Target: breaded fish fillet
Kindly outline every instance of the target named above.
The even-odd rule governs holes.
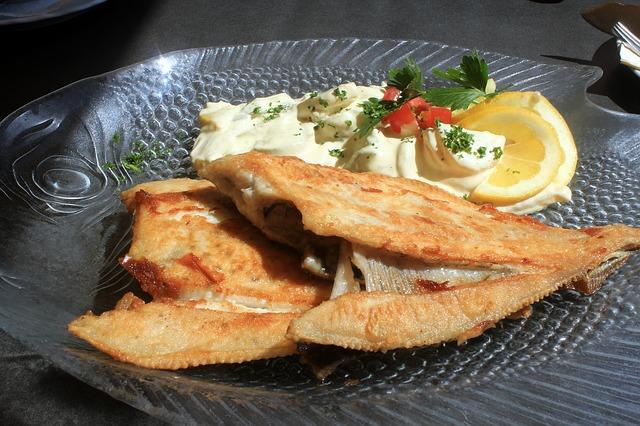
[[[516,312],[562,287],[573,287],[585,292],[594,292],[610,272],[623,263],[631,251],[640,248],[640,230],[621,225],[615,225],[574,230],[550,227],[530,218],[500,212],[489,206],[478,206],[426,183],[371,173],[354,173],[340,169],[307,164],[298,159],[251,153],[227,157],[205,165],[198,170],[201,176],[211,180],[232,199],[240,212],[272,239],[285,243],[322,262],[324,271],[335,277],[332,299],[311,310],[292,322],[288,335],[295,340],[371,350],[416,346],[454,339],[464,339],[480,332],[483,327]]]
[[[69,331],[117,359],[150,368],[174,369],[205,364],[237,362],[295,354],[296,344],[284,336],[291,320],[329,297],[331,284],[300,269],[298,253],[289,248],[270,241],[240,215],[230,201],[219,193],[213,184],[204,180],[176,179],[167,181],[145,183],[123,193],[122,198],[128,209],[135,214],[132,246],[122,263],[140,282],[142,289],[151,294],[154,300],[147,304],[130,293],[124,296],[115,309],[97,316],[89,312],[70,323]]]
[[[127,293],[113,310],[97,316],[89,312],[70,323],[69,331],[116,359],[149,368],[166,369],[177,369],[207,364],[240,362],[289,355],[296,352],[295,342],[284,337],[291,320],[299,315],[298,313],[255,313],[220,311],[195,308],[188,303],[166,299],[145,303],[131,293]]]
[[[208,181],[181,179],[143,184],[123,193],[122,198],[130,210],[135,210],[132,245],[122,264],[140,282],[142,289],[156,298],[167,297],[174,299],[205,299],[210,303],[228,302],[251,308],[285,312],[306,310],[327,298],[330,290],[330,284],[299,269],[299,255],[287,247],[269,241],[237,211],[231,202]]]

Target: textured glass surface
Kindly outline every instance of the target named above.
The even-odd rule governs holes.
[[[105,1],[106,0],[2,0],[0,3],[0,26],[34,22],[57,18],[82,11]]]
[[[294,357],[232,365],[202,367],[174,372],[146,370],[116,362],[68,334],[65,324],[88,309],[99,312],[112,308],[118,297],[136,285],[117,263],[130,242],[130,218],[119,201],[119,191],[140,181],[193,174],[188,154],[197,132],[197,114],[206,101],[222,100],[236,102],[284,91],[294,96],[349,81],[366,84],[383,82],[388,67],[400,65],[410,55],[425,69],[458,65],[463,49],[420,41],[312,40],[181,51],[65,87],[18,110],[0,124],[0,306],[0,326],[73,375],[149,413],[174,422],[330,422],[485,423],[633,423],[640,417],[640,291],[640,258],[637,254],[592,297],[565,290],[535,304],[531,318],[498,322],[497,327],[462,346],[455,345],[354,355],[323,383]],[[572,184],[574,202],[552,206],[535,216],[552,225],[571,227],[619,222],[640,227],[640,118],[602,110],[585,99],[585,88],[600,75],[591,67],[562,67],[484,52],[499,85],[511,84],[514,90],[539,90],[559,108],[573,130],[580,153],[580,164]],[[136,141],[163,146],[162,154],[145,162],[143,174],[131,174],[120,162]]]

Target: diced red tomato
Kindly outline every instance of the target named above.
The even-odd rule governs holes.
[[[407,102],[401,106],[401,107],[390,113],[382,119],[382,123],[389,126],[395,133],[401,133],[403,126],[411,125],[412,123],[416,123],[416,119]]]
[[[382,100],[387,101],[393,101],[397,100],[401,93],[400,89],[397,88],[392,86],[388,86],[385,90]]]
[[[432,107],[430,103],[429,103],[421,97],[415,97],[407,102],[407,103],[414,114],[417,116],[422,112],[427,110]]]
[[[436,120],[438,120],[444,124],[450,124],[452,116],[451,114],[451,110],[445,107],[432,106],[427,110],[421,112],[418,118],[418,123],[422,129],[431,128],[436,127]]]

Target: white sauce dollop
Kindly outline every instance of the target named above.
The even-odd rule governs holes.
[[[373,171],[391,176],[401,176],[433,184],[460,196],[465,196],[489,176],[499,160],[492,153],[493,148],[504,149],[505,137],[487,132],[464,130],[474,136],[471,149],[464,152],[453,152],[443,144],[443,137],[452,127],[443,123],[436,129],[423,130],[418,136],[401,138],[384,129],[375,128],[366,138],[359,138],[355,132],[362,119],[360,104],[369,98],[381,98],[384,90],[378,86],[357,86],[353,83],[346,83],[325,92],[308,94],[297,100],[283,93],[236,105],[223,102],[208,103],[200,114],[201,131],[190,154],[197,171],[206,163],[228,155],[238,154],[254,150],[271,154],[295,156],[309,163],[345,168],[357,172]],[[531,198],[512,205],[497,207],[501,210],[521,214],[537,211],[554,202],[571,200],[571,192],[568,187],[552,184]]]

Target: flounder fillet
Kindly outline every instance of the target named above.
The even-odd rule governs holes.
[[[129,209],[135,212],[132,245],[122,264],[140,283],[143,290],[156,298],[160,297],[185,300],[206,299],[208,303],[226,302],[260,310],[289,312],[306,310],[327,298],[330,285],[300,269],[298,254],[289,248],[269,241],[237,211],[231,202],[208,181],[181,179],[143,184],[123,193],[122,198]]]
[[[123,202],[135,216],[132,245],[122,263],[140,282],[142,289],[152,295],[153,301],[146,304],[131,294],[125,295],[114,310],[97,316],[90,312],[73,321],[69,326],[70,332],[120,360],[151,368],[175,369],[204,364],[238,362],[287,355],[295,352],[295,343],[284,338],[290,320],[329,297],[330,284],[300,269],[298,253],[284,246],[270,241],[240,215],[232,204],[210,182],[202,180],[177,179],[142,184],[122,194]]]
[[[147,368],[166,369],[177,369],[207,364],[240,362],[289,355],[296,352],[295,343],[285,337],[288,324],[300,313],[255,313],[222,311],[195,308],[188,303],[167,299],[145,303],[131,293],[127,293],[113,310],[98,316],[88,312],[72,322],[68,327],[71,333],[87,341],[100,350],[119,360]]]
[[[307,164],[298,159],[251,152],[218,160],[201,166],[197,173],[213,182],[232,199],[240,212],[272,239],[288,244],[304,253],[323,253],[326,269],[336,276],[332,298],[292,322],[288,335],[297,341],[329,344],[364,350],[382,350],[423,345],[456,339],[461,341],[479,334],[487,327],[561,288],[571,287],[587,293],[595,292],[607,275],[622,264],[631,251],[640,248],[640,230],[622,225],[615,225],[572,230],[547,226],[533,219],[500,212],[489,206],[478,206],[426,183],[371,173],[352,173],[346,170]]]

